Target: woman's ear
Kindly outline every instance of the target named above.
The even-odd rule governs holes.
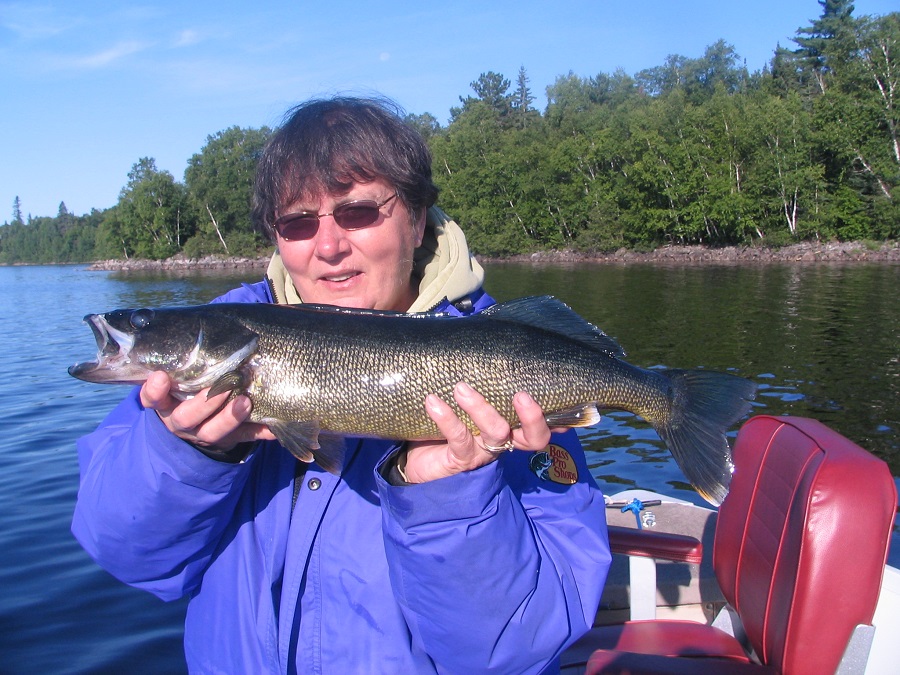
[[[424,235],[427,219],[427,209],[423,209],[421,213],[418,217],[414,226],[415,228],[415,247],[417,248],[421,246],[424,239]]]

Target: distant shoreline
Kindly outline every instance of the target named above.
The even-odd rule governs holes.
[[[586,253],[566,250],[541,252],[503,257],[476,256],[481,262],[498,263],[509,262],[543,264],[576,263],[621,264],[643,263],[668,264],[732,264],[900,262],[900,242],[886,242],[877,247],[861,242],[803,242],[779,248],[755,247],[666,246],[647,252],[621,249],[613,253]],[[89,271],[168,271],[217,270],[267,268],[269,256],[255,258],[219,256],[208,256],[196,259],[178,255],[164,260],[133,259],[96,261],[88,266]]]

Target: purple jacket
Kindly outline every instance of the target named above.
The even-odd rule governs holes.
[[[478,673],[537,673],[558,671],[558,654],[592,625],[610,562],[603,497],[591,477],[575,432],[554,436],[553,442],[570,452],[579,477],[572,486],[541,479],[528,465],[534,453],[513,452],[478,470],[420,485],[398,487],[388,484],[376,468],[401,447],[396,442],[348,438],[344,470],[339,478],[310,464],[294,490],[297,460],[276,442],[261,442],[242,464],[219,463],[168,432],[155,413],[141,407],[136,388],[91,434],[78,440],[81,483],[71,530],[96,562],[122,581],[168,600],[190,594],[185,630],[185,656],[192,672],[227,673]],[[272,302],[264,282],[232,290],[218,301]],[[473,304],[476,312],[494,302],[481,292]]]

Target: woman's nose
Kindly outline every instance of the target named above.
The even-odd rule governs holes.
[[[320,258],[327,259],[346,253],[349,249],[349,242],[347,238],[347,232],[337,224],[333,216],[330,215],[326,216],[320,216],[317,232],[315,237],[316,253]]]

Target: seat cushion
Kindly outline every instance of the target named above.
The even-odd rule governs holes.
[[[594,628],[570,647],[563,656],[563,667],[587,662],[592,652],[599,650],[622,652],[638,652],[668,657],[683,656],[711,656],[726,659],[731,663],[748,663],[749,660],[740,644],[735,638],[720,630],[697,622],[672,620],[648,620]]]
[[[769,667],[749,662],[738,662],[731,659],[701,658],[673,658],[649,654],[641,654],[612,651],[597,651],[592,654],[588,660],[584,671],[585,675],[697,675],[701,673],[705,675],[776,675],[777,671]]]
[[[855,625],[871,623],[885,562],[896,501],[896,489],[886,464],[818,421],[800,418],[759,416],[748,421],[740,431],[734,451],[735,470],[729,494],[720,508],[714,547],[714,567],[725,597],[740,615],[751,645],[762,661],[787,672],[816,674],[835,671]]]

